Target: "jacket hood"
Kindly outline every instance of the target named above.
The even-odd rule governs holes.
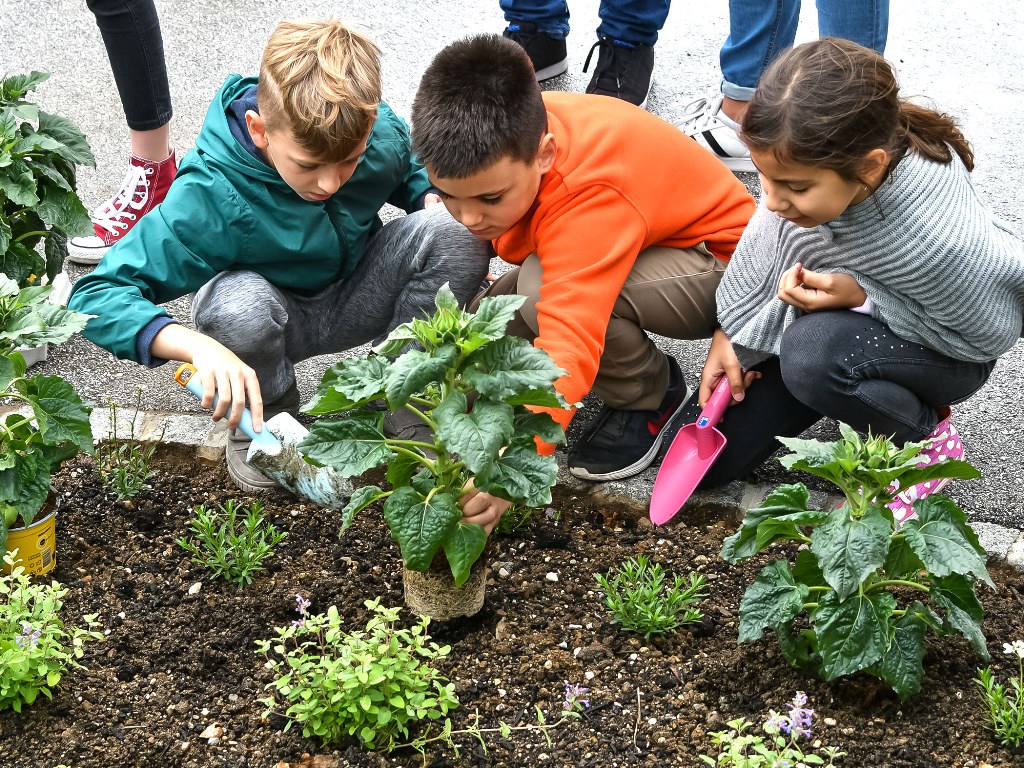
[[[234,172],[272,186],[287,186],[277,171],[251,154],[241,145],[231,132],[228,122],[227,112],[230,104],[243,95],[245,91],[257,84],[258,78],[232,74],[227,78],[209,107],[202,130],[196,140],[195,150],[206,157],[206,163],[230,167]]]

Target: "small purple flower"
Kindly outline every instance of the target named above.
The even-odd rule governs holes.
[[[774,710],[769,710],[769,717],[765,724],[766,728],[781,732],[788,734],[790,730],[789,720],[784,716],[778,713]]]
[[[808,701],[806,694],[799,690],[794,697],[790,706],[788,721],[789,728],[785,729],[786,735],[792,735],[794,739],[801,737],[810,739],[811,733],[811,726],[814,709],[804,707]]]
[[[589,700],[581,697],[589,692],[589,688],[583,687],[577,684],[572,684],[565,682],[565,696],[563,704],[563,710],[568,711],[577,711],[582,708],[588,708],[590,704]]]
[[[300,593],[295,595],[296,605],[295,609],[301,616],[305,617],[310,606],[311,602],[303,597]]]
[[[21,647],[28,647],[36,645],[41,635],[41,628],[34,628],[29,622],[22,622],[22,630],[20,635],[15,638],[15,642]]]
[[[301,628],[305,626],[305,619],[297,619],[299,620],[294,620],[290,623],[295,628]]]

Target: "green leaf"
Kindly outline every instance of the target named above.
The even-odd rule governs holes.
[[[0,255],[6,252],[12,239],[13,234],[10,226],[5,216],[0,216]]]
[[[734,564],[755,554],[776,539],[769,537],[759,541],[758,534],[759,526],[764,522],[778,518],[785,519],[792,515],[806,514],[809,494],[804,484],[788,484],[779,486],[771,491],[759,507],[748,510],[745,514],[740,529],[734,534],[724,539],[721,557],[728,562]],[[797,530],[793,525],[779,533],[792,533]],[[778,538],[793,538],[784,536]]]
[[[0,470],[0,501],[7,502],[16,506],[25,525],[30,524],[45,502],[51,487],[51,471],[49,459],[42,451],[34,451],[23,455],[18,453],[13,467]]]
[[[852,518],[845,506],[831,513],[828,522],[816,528],[811,535],[811,550],[815,555],[827,581],[836,592],[839,601],[843,601],[856,592],[868,575],[876,571],[883,565],[890,544],[891,524],[878,509],[870,508],[860,519]]]
[[[432,411],[437,425],[437,437],[448,450],[459,455],[471,473],[481,472],[493,463],[502,447],[510,440],[513,429],[513,410],[511,406],[482,397],[477,398],[471,411],[467,413],[467,398],[459,392],[454,392]]]
[[[958,574],[953,574],[935,580],[931,587],[931,598],[938,607],[946,611],[945,630],[955,629],[965,636],[981,657],[986,660],[990,658],[987,648],[986,640],[981,628],[983,616],[983,608],[975,593],[974,582],[970,577]]]
[[[46,279],[51,283],[62,270],[68,254],[68,239],[63,231],[53,229],[44,241],[44,252],[46,264]],[[82,315],[84,321],[86,316]]]
[[[533,439],[537,438],[550,444],[558,444],[565,441],[564,428],[547,413],[534,413],[522,410],[517,408],[513,420],[513,440],[525,444],[533,444]]]
[[[952,500],[942,495],[932,495],[914,505],[919,517],[907,522],[903,528],[907,541],[931,575],[941,577],[956,573],[961,574],[973,574],[994,589],[994,585],[985,566],[985,553],[971,530],[972,541],[968,538],[966,516]]]
[[[542,506],[551,503],[551,488],[555,483],[557,475],[557,462],[553,456],[540,456],[532,444],[527,446],[515,444],[510,446],[490,465],[477,474],[474,479],[476,487],[495,496],[534,507]]]
[[[0,83],[0,105],[7,107],[7,102],[17,102],[43,82],[50,78],[49,72],[33,71],[29,74],[7,75]]]
[[[66,118],[40,111],[38,121],[38,132],[55,138],[62,146],[58,153],[72,164],[95,166],[95,160],[84,134],[73,122]]]
[[[53,227],[75,236],[87,234],[93,231],[89,213],[76,194],[71,193],[49,182],[45,182],[40,185],[41,198],[35,210],[40,217],[49,227]]]
[[[463,516],[454,496],[446,493],[438,493],[428,499],[420,497],[410,486],[395,490],[384,504],[384,515],[394,537],[399,543],[404,562],[409,569],[422,572],[428,570],[437,552],[448,533]]]
[[[341,531],[343,532],[349,528],[357,514],[370,505],[388,495],[375,486],[363,486],[355,490],[352,494],[347,504],[342,511],[342,520]]]
[[[89,417],[92,408],[84,404],[69,382],[60,377],[38,375],[25,380],[24,392],[32,408],[34,417],[38,423],[40,435],[46,444],[51,445],[66,442],[76,445],[78,450],[91,454],[94,450],[93,439]]]
[[[0,173],[0,190],[16,205],[26,207],[35,207],[39,201],[37,194],[35,178],[27,164],[19,159],[15,159],[5,172]]]
[[[890,538],[891,543],[883,568],[883,572],[886,578],[901,578],[911,575],[915,575],[925,567],[916,554],[905,536],[899,536]]]
[[[483,527],[475,524],[464,524],[459,522],[444,539],[443,546],[454,580],[455,587],[461,587],[469,577],[471,569],[482,553],[487,543],[487,534]]]
[[[343,477],[357,476],[388,461],[393,454],[382,431],[383,413],[359,412],[339,420],[318,420],[311,426],[310,431],[299,445],[300,452],[317,464],[331,467]]]
[[[740,605],[740,618],[739,643],[752,642],[760,638],[766,628],[780,627],[788,624],[802,611],[809,592],[806,586],[795,582],[787,563],[783,561],[776,561],[763,568],[753,583],[745,592]]]
[[[792,574],[795,581],[811,587],[819,587],[828,585],[815,557],[809,549],[801,549],[795,558],[792,569]]]
[[[394,456],[391,460],[386,471],[385,478],[392,487],[399,487],[410,484],[415,473],[419,471],[422,466],[421,462],[411,456],[404,454],[399,454]]]
[[[493,341],[504,337],[508,323],[515,317],[517,311],[525,301],[525,296],[512,294],[508,295],[486,297],[480,301],[478,308],[467,325],[467,333],[472,336],[478,336],[487,341]],[[464,351],[472,351],[464,348]]]
[[[567,404],[564,398],[553,389],[533,389],[518,394],[505,397],[502,401],[514,406],[530,406],[543,408],[566,409]]]
[[[366,357],[354,358],[346,358],[332,365],[325,372],[315,395],[301,411],[314,415],[326,415],[350,410],[383,394],[386,378],[390,365],[386,358],[376,355]]]
[[[0,355],[0,393],[5,393],[11,385],[12,381],[20,375],[13,360],[5,355]]]
[[[408,350],[391,365],[387,377],[385,390],[390,408],[396,409],[406,404],[412,396],[422,393],[429,384],[439,384],[444,381],[450,369],[455,365],[458,350],[452,345],[447,345],[431,354],[417,350]]]
[[[886,592],[876,592],[865,594],[856,594],[842,602],[836,593],[826,593],[819,602],[815,625],[818,643],[818,650],[822,658],[822,670],[826,679],[830,680],[859,671],[881,659],[888,646],[889,640],[888,621],[896,607],[895,597]]]
[[[918,615],[917,611],[924,611],[924,606],[919,602],[915,602],[901,618],[890,626],[890,640],[888,648],[880,661],[869,671],[887,682],[903,701],[910,696],[919,692],[923,675],[924,639],[928,626]]]
[[[505,336],[471,354],[464,376],[467,382],[482,395],[498,400],[517,395],[529,390],[548,388],[566,372],[557,366],[545,351],[518,337]]]
[[[791,666],[800,669],[809,669],[820,675],[820,657],[817,653],[817,647],[816,636],[813,630],[806,629],[795,632],[789,626],[777,626],[774,630],[784,656]]]

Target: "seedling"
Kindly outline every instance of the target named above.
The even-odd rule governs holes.
[[[180,538],[177,543],[192,554],[192,561],[208,568],[216,575],[240,587],[249,586],[257,572],[263,571],[263,562],[287,535],[265,521],[262,506],[258,501],[251,502],[243,517],[239,517],[239,508],[232,499],[214,508],[208,508],[205,504],[194,508],[194,516],[189,525],[195,536]]]
[[[705,582],[703,575],[691,573],[688,580],[678,575],[674,576],[671,585],[667,584],[665,574],[658,563],[651,564],[643,554],[627,560],[607,574],[595,574],[595,578],[604,594],[606,606],[613,616],[613,621],[627,630],[642,635],[646,640],[652,636],[673,632],[686,624],[698,622],[703,614],[693,605],[707,596],[701,591]]]

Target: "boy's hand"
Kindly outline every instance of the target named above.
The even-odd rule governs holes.
[[[802,264],[798,263],[785,272],[780,280],[778,298],[782,301],[806,312],[810,312],[837,309],[851,309],[863,305],[868,295],[852,276],[846,274],[813,272],[803,268]]]
[[[459,503],[463,511],[462,523],[475,524],[482,526],[489,535],[504,513],[513,504],[511,502],[478,490],[474,487],[471,480],[465,491],[460,498]]]
[[[755,379],[760,378],[761,374],[755,371],[744,372],[728,337],[720,328],[713,333],[712,342],[702,372],[698,400],[701,408],[705,407],[720,379],[724,375],[729,379],[732,396],[731,406],[744,399],[745,391]]]

